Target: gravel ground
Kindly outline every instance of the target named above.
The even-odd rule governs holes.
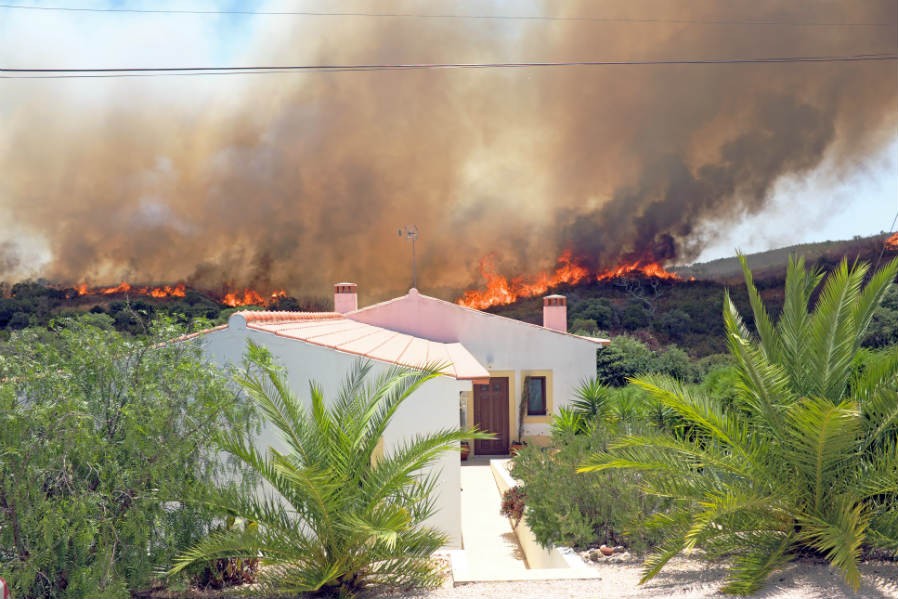
[[[471,583],[453,587],[449,584],[439,589],[401,593],[369,593],[368,598],[414,599],[492,598],[496,599],[589,598],[717,598],[733,598],[717,592],[727,574],[724,566],[675,557],[653,580],[639,586],[640,568],[639,564],[600,563],[593,566],[602,572],[601,578],[590,580],[539,581]],[[898,599],[898,562],[869,562],[862,564],[862,585],[856,593],[844,583],[839,575],[826,564],[807,560],[798,560],[772,576],[767,583],[754,597],[768,599],[820,599],[841,598]]]

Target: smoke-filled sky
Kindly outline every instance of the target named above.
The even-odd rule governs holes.
[[[521,274],[548,268],[565,248],[594,269],[611,266],[636,251],[675,264],[785,244],[888,230],[898,205],[898,80],[895,61],[853,63],[680,65],[317,73],[221,76],[21,80],[0,78],[0,280],[39,275],[62,283],[171,282],[182,280],[213,289],[225,283],[324,295],[330,282],[353,280],[374,297],[404,289],[409,283],[409,246],[396,235],[400,224],[418,225],[419,288],[444,293],[478,284],[480,258],[491,253],[502,273]],[[110,2],[113,7],[285,10],[610,18],[606,21],[565,20],[100,13],[0,9],[0,65],[7,67],[84,67],[495,62],[828,56],[897,52],[898,16],[894,0],[798,3],[789,1],[479,2],[297,2],[217,3]],[[64,6],[105,6],[68,0]]]

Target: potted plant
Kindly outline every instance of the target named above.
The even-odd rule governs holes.
[[[461,461],[465,461],[468,459],[470,452],[470,446],[468,441],[460,441],[460,451]]]

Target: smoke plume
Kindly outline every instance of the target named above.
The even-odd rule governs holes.
[[[0,81],[0,216],[5,216],[7,232],[43,245],[48,256],[37,274],[62,283],[182,282],[212,289],[227,284],[324,294],[330,283],[352,279],[370,299],[407,288],[410,282],[410,247],[396,235],[400,225],[416,223],[419,287],[444,294],[477,283],[480,257],[493,253],[500,271],[517,275],[545,268],[567,247],[581,264],[606,268],[635,253],[663,261],[688,261],[714,238],[707,226],[761,211],[778,179],[810,172],[828,159],[836,179],[895,139],[898,122],[895,62],[861,63],[680,65],[318,73],[203,77]],[[228,64],[343,64],[596,60],[844,55],[896,51],[898,36],[894,0],[803,4],[783,0],[733,4],[715,2],[594,4],[590,2],[500,3],[396,3],[395,13],[541,14],[554,17],[611,16],[617,21],[558,21],[339,17],[257,17]],[[28,266],[0,243],[0,281],[28,273]],[[14,55],[7,49],[3,61],[58,66],[58,55]],[[839,22],[887,24],[883,27],[820,25]],[[747,20],[815,24],[746,25]],[[352,6],[376,12],[383,3]]]

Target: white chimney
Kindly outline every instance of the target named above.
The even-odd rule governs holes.
[[[334,284],[334,312],[343,314],[354,311],[358,309],[358,305],[357,284],[348,282]]]
[[[566,299],[564,295],[554,295],[544,296],[543,317],[543,327],[563,332],[567,332],[567,316]]]

